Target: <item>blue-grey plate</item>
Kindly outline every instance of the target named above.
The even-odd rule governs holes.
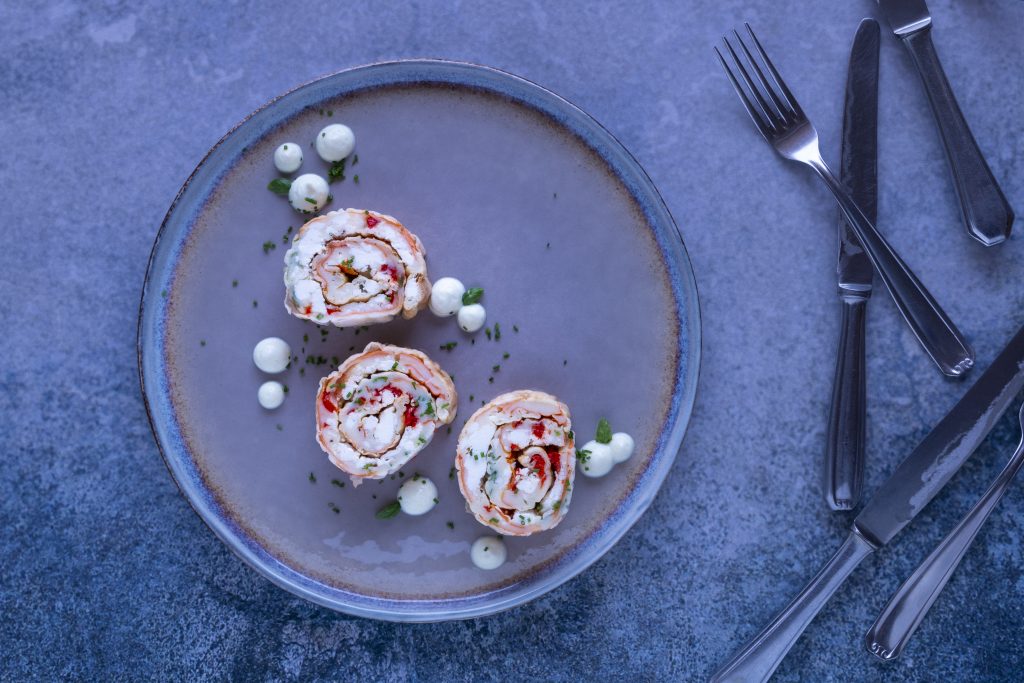
[[[431,621],[484,615],[527,602],[573,577],[605,553],[647,509],[676,457],[694,402],[700,353],[699,307],[690,264],[674,221],[647,175],[614,137],[577,107],[533,83],[491,68],[444,61],[402,61],[355,68],[308,83],[258,109],[217,143],[182,187],[158,233],[148,267],[140,314],[138,347],[141,380],[154,434],[173,478],[198,514],[232,550],[275,583],[304,598],[350,614],[400,621]],[[327,330],[289,316],[283,307],[283,258],[289,233],[304,222],[283,199],[268,191],[274,147],[289,140],[304,145],[303,172],[327,172],[310,144],[322,126],[343,121],[356,132],[358,161],[333,188],[333,208],[368,208],[394,215],[422,239],[432,280],[449,274],[484,290],[491,337],[461,333],[454,320],[429,314],[361,330]],[[508,562],[495,571],[480,571],[470,562],[469,544],[488,531],[468,514],[451,473],[458,430],[474,409],[500,392],[522,388],[544,389],[569,404],[579,444],[591,438],[600,416],[636,438],[636,454],[601,480],[577,476],[571,509],[556,529],[527,538],[508,538]],[[439,486],[440,505],[422,517],[375,518],[376,510],[395,498],[401,478],[352,487],[314,442],[314,399],[318,378],[373,339],[422,349],[454,376],[461,402],[452,434],[443,430],[401,473],[429,475]],[[281,377],[289,392],[282,408],[265,412],[256,401],[257,388],[266,378],[251,363],[252,346],[266,335],[286,338],[300,359]],[[459,343],[450,353],[439,348],[452,340]]]

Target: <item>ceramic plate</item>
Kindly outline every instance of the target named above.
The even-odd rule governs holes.
[[[648,507],[677,455],[694,399],[699,361],[699,310],[691,268],[675,224],[645,172],[609,133],[579,109],[537,85],[492,68],[442,61],[405,61],[355,68],[306,84],[259,109],[218,142],[181,189],[159,231],[148,268],[138,324],[140,375],[154,433],[172,476],[198,514],[231,549],[274,582],[293,593],[346,613],[400,621],[431,621],[484,615],[529,601],[576,575],[606,552]],[[304,223],[285,201],[265,188],[276,175],[271,157],[276,146],[290,140],[304,145],[303,172],[327,173],[310,143],[323,125],[342,121],[356,132],[358,161],[333,188],[332,208],[367,208],[394,215],[422,239],[432,280],[449,274],[483,289],[491,337],[461,333],[454,320],[422,312],[415,318],[357,330],[325,329],[286,314],[282,276],[288,231]],[[522,388],[547,390],[569,405],[579,444],[591,439],[600,416],[636,438],[635,456],[600,480],[577,475],[571,508],[558,528],[526,538],[508,538],[508,562],[495,571],[480,571],[470,562],[469,544],[489,531],[468,514],[451,472],[458,430],[477,407],[501,392]],[[422,349],[454,376],[460,400],[453,431],[440,430],[428,447],[403,469],[403,478],[419,472],[438,483],[440,503],[428,515],[377,519],[376,511],[395,498],[402,476],[353,488],[313,439],[316,383],[345,357],[374,340]],[[257,405],[256,388],[267,379],[250,360],[254,343],[269,335],[286,339],[299,359],[281,377],[289,392],[282,408],[268,412]]]

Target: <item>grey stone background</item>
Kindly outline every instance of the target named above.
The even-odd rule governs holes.
[[[62,2],[0,4],[0,230],[0,320],[4,349],[0,376],[0,678],[475,681],[703,679],[790,598],[836,548],[849,520],[823,509],[818,481],[838,316],[834,293],[835,207],[810,174],[777,158],[760,142],[712,57],[711,44],[743,19],[752,22],[818,127],[828,159],[836,160],[848,47],[860,18],[877,10],[870,0],[846,2],[360,2]],[[614,132],[648,170],[680,224],[697,273],[704,317],[704,360],[697,406],[681,458],[651,510],[611,553],[578,578],[534,603],[500,615],[465,623],[396,625],[342,616],[291,597],[243,565],[206,528],[178,493],[150,435],[137,384],[134,350],[138,298],[151,242],[170,201],[194,165],[228,128],[267,99],[317,75],[374,60],[432,55],[484,63],[523,75],[576,102]],[[985,529],[900,662],[881,665],[863,650],[862,635],[890,594],[986,487],[1019,437],[1009,415],[945,492],[891,546],[861,567],[810,628],[777,673],[782,681],[1013,680],[1022,674],[1024,494],[1014,489]],[[988,251],[966,238],[926,99],[902,49],[887,35],[881,56],[880,226],[975,344],[983,367],[1023,321],[1021,239]],[[1011,201],[1023,211],[1024,4],[1017,0],[932,0],[937,47],[981,147]],[[879,290],[869,316],[869,493],[967,388],[939,376]]]

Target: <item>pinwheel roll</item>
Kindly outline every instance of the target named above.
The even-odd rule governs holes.
[[[471,512],[479,522],[504,535],[524,536],[555,527],[568,511],[575,468],[575,449],[568,408],[551,395],[539,391],[523,390],[500,395],[481,408],[468,420],[459,437],[456,458],[459,486]]]
[[[449,375],[420,351],[372,342],[360,353],[347,358],[337,370],[321,380],[316,403],[318,441],[333,464],[350,475],[353,485],[357,486],[365,479],[381,479],[398,470],[429,443],[437,427],[452,422],[457,411],[457,393]]]
[[[292,315],[321,324],[349,327],[387,322],[399,314],[410,319],[428,303],[431,286],[426,274],[425,251],[420,240],[393,217],[367,210],[346,209],[325,214],[311,220],[300,228],[285,256],[285,307]]]

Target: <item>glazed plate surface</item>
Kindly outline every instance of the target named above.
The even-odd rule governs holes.
[[[606,552],[648,507],[676,457],[694,400],[700,352],[699,312],[692,272],[676,226],[646,174],[611,135],[579,109],[539,86],[497,70],[454,62],[406,61],[359,67],[306,84],[256,111],[215,146],[182,188],[159,232],[148,269],[139,320],[139,370],[155,436],[174,479],[196,511],[229,547],[275,583],[305,598],[347,613],[399,621],[426,621],[480,616],[521,604],[570,579]],[[429,313],[360,330],[325,329],[286,314],[282,276],[287,231],[304,223],[285,201],[265,188],[276,174],[271,157],[277,144],[302,143],[306,160],[299,172],[327,173],[310,143],[323,125],[347,123],[356,133],[358,161],[332,189],[334,201],[325,209],[366,208],[393,215],[422,239],[432,281],[448,274],[483,289],[491,335],[462,333],[454,320]],[[480,571],[470,562],[469,545],[488,530],[471,517],[451,475],[457,432],[476,408],[499,393],[522,387],[548,391],[569,405],[579,445],[592,438],[600,416],[636,438],[636,454],[602,479],[577,475],[571,508],[558,528],[532,537],[507,539],[508,561],[496,571]],[[452,374],[461,400],[451,434],[444,430],[394,478],[355,488],[318,447],[314,437],[314,399],[319,378],[372,340],[421,349]],[[251,362],[254,343],[267,336],[283,337],[300,359],[278,378],[289,388],[284,405],[274,412],[259,407],[255,392],[266,377]],[[395,498],[401,481],[418,471],[438,485],[440,503],[425,516],[376,519],[376,511]]]

